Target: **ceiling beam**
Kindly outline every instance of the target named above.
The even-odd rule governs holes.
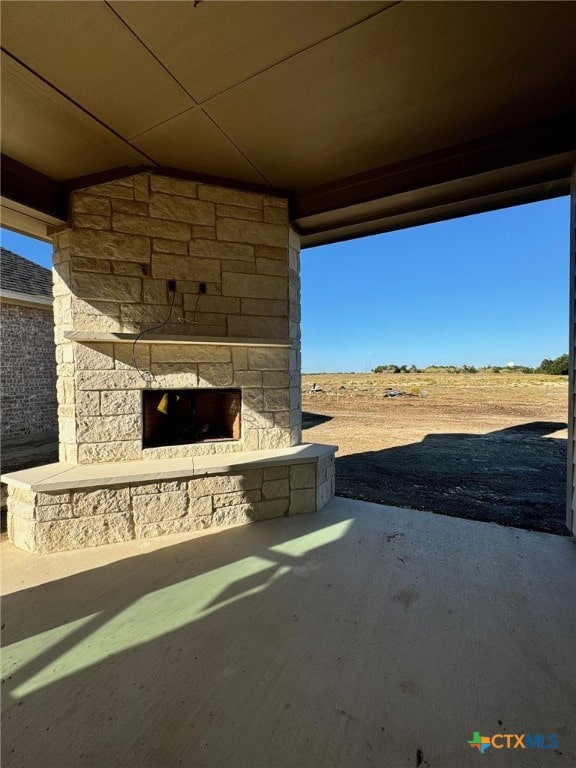
[[[378,168],[296,193],[293,213],[295,219],[302,220],[323,213],[342,209],[432,186],[536,161],[576,151],[576,112],[423,155]],[[569,178],[570,167],[567,160],[567,167],[560,172]]]
[[[540,201],[569,194],[569,181],[530,185],[507,191],[466,196],[462,194],[451,203],[430,200],[426,204],[422,199],[417,206],[407,206],[405,211],[398,211],[364,220],[335,222],[330,226],[301,231],[301,245],[303,249],[328,244],[430,224],[457,218]]]
[[[2,197],[9,201],[33,210],[40,214],[44,214],[53,219],[63,221],[67,220],[67,193],[61,184],[4,154],[0,158],[0,163],[2,183]]]

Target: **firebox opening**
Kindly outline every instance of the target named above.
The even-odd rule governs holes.
[[[236,440],[240,438],[241,390],[200,389],[166,390],[157,390],[143,390],[143,447],[147,448],[215,441]]]

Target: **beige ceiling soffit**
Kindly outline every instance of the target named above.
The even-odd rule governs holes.
[[[546,3],[433,3],[413,2],[399,6],[211,99],[205,107],[274,184],[303,189],[435,150],[574,109],[573,95],[575,66],[573,26],[576,19],[576,4],[557,4],[551,14]]]
[[[196,112],[206,113],[200,107],[195,105],[179,112],[147,127],[143,130],[135,134],[128,136],[127,140],[131,145],[136,146],[136,141],[147,136],[148,133],[152,132],[177,119],[189,113]],[[180,0],[171,0],[175,2]]]
[[[237,179],[244,182],[267,184],[267,180],[247,157],[235,145],[214,121],[200,108],[185,113],[148,132],[134,141],[135,145],[148,155],[153,156],[157,165],[181,168],[191,172]]]
[[[187,109],[160,122],[135,135],[130,137],[130,144],[136,147],[142,147],[142,151],[151,154],[155,153],[153,145],[145,150],[146,144],[150,135],[152,139],[160,131],[164,130],[168,131],[182,119],[191,118],[202,119],[213,126],[227,145],[230,145],[252,170],[256,178],[268,184],[268,180],[262,172],[231,138],[211,115],[206,110],[201,107],[195,107]],[[179,140],[173,143],[179,148],[180,154],[182,151],[182,144]],[[159,157],[157,153],[156,160]]]
[[[64,96],[125,139],[144,130],[148,127],[188,108],[195,103],[172,75],[146,48],[111,8],[105,2],[80,2],[66,3],[29,0],[25,2],[6,2],[2,8],[2,43],[13,57],[49,83]]]
[[[262,170],[258,167],[242,149],[223,128],[214,117],[209,114],[206,110],[202,109],[204,115],[226,139],[229,143],[233,145],[236,150],[262,179],[266,183],[271,184],[270,180],[265,175]]]
[[[139,132],[130,136],[131,144],[135,140],[145,135],[148,131],[170,122],[171,119],[179,117],[194,109],[197,105],[197,101],[183,83],[179,81],[173,73],[138,34],[131,27],[124,19],[117,9],[109,2],[104,3],[121,23],[138,42],[177,85],[185,92],[192,102],[192,106],[167,117]],[[233,145],[236,150],[253,169],[256,174],[265,182],[268,182],[264,174],[229,136],[212,116],[203,110],[201,110],[206,119],[210,121],[222,135],[226,141]],[[190,57],[186,57],[188,61]]]
[[[89,113],[24,65],[3,51],[2,56],[3,101],[2,106],[3,140],[3,151],[14,159],[24,163],[57,180],[120,165],[130,166],[155,163],[149,157],[135,148],[106,125]]]
[[[140,133],[130,137],[130,144],[138,148],[142,147],[142,151],[151,154],[154,152],[153,146],[145,150],[149,138],[153,138],[160,131],[164,130],[169,132],[174,126],[183,120],[190,119],[194,120],[199,118],[214,128],[227,145],[230,145],[234,150],[252,170],[260,180],[269,183],[265,176],[260,170],[209,113],[209,112],[201,107],[195,107],[185,110],[166,119],[148,128]],[[182,142],[176,140],[177,150],[182,151]],[[158,161],[158,154],[156,158]]]
[[[111,0],[108,5],[124,22],[136,37],[194,99],[201,104],[349,29],[365,22],[398,4],[398,0],[379,2],[276,2],[246,3],[232,2],[195,4],[191,2],[171,3],[171,14],[167,16],[164,3],[156,2],[134,3]]]
[[[139,45],[146,50],[150,58],[154,60],[164,71],[168,77],[172,79],[177,86],[185,93],[192,103],[192,108],[198,105],[197,101],[183,83],[181,83],[173,73],[129,24],[127,23],[113,3],[108,0],[104,0],[104,4],[108,9],[126,29],[133,38],[138,41]],[[192,6],[195,7],[196,3]]]
[[[385,3],[382,8],[359,19],[348,25],[337,30],[332,33],[318,39],[293,53],[278,59],[268,66],[256,71],[247,77],[232,84],[218,92],[211,95],[199,103],[203,105],[207,103],[212,99],[223,94],[227,91],[244,84],[244,83],[269,71],[293,58],[297,57],[326,42],[341,35],[358,26],[370,21],[374,18],[389,10],[395,6],[400,4],[403,0],[394,0],[391,2]]]

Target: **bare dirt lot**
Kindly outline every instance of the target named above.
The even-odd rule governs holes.
[[[557,534],[568,534],[565,524],[567,437],[567,377],[505,372],[500,373],[340,374],[320,374],[303,376],[304,441],[338,444],[336,489],[337,495]],[[388,388],[407,394],[388,397]],[[311,392],[314,385],[322,392]]]

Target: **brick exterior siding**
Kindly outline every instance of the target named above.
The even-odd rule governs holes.
[[[6,438],[57,431],[56,368],[54,339],[53,316],[51,309],[38,309],[3,302],[0,306],[0,338],[2,354],[1,373],[1,436]]]

